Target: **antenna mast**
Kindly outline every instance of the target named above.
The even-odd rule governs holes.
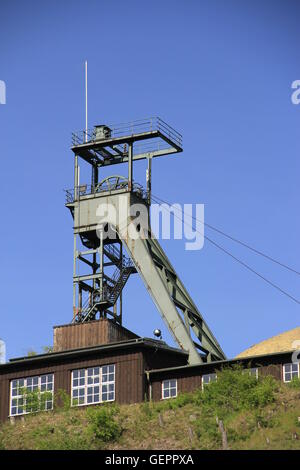
[[[85,132],[85,141],[86,143],[88,141],[87,137],[88,133],[88,100],[87,81],[87,68],[88,64],[86,60],[85,62]]]

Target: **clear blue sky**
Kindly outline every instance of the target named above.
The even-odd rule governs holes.
[[[220,0],[154,1],[30,1],[2,0],[0,7],[0,77],[7,85],[7,105],[0,105],[1,198],[0,335],[6,342],[8,357],[24,356],[30,348],[37,350],[52,343],[52,326],[69,322],[72,316],[72,219],[64,204],[63,188],[71,187],[73,182],[71,131],[84,128],[84,59],[89,62],[89,123],[120,122],[152,115],[159,115],[182,133],[184,138],[184,152],[177,158],[168,157],[154,160],[153,169],[153,193],[171,202],[188,203],[205,203],[205,220],[292,266],[300,269],[299,244],[300,235],[299,204],[300,107],[291,103],[291,83],[300,77],[299,48],[299,1]],[[299,325],[300,307],[208,244],[200,252],[184,251],[184,241],[163,241],[162,245],[228,356],[233,356],[253,343]],[[129,280],[124,299],[124,325],[144,336],[151,336],[154,327],[161,327],[166,341],[170,337],[138,276]],[[300,278],[207,231],[208,235],[295,296],[299,297]]]

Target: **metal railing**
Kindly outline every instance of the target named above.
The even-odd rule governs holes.
[[[77,315],[78,316],[82,317],[83,321],[87,318],[95,308],[100,301],[108,301],[114,302],[125,284],[130,275],[134,269],[134,265],[131,259],[123,255],[123,259],[115,270],[113,274],[108,283],[103,286],[102,296],[99,291],[92,292],[83,304]]]
[[[109,244],[104,246],[104,253],[110,255],[114,258],[118,260],[120,260],[120,252],[119,248],[118,248],[113,244]],[[123,258],[125,258],[125,255],[123,255]]]
[[[80,200],[80,198],[89,195],[96,195],[103,192],[109,192],[111,193],[116,190],[123,189],[128,189],[128,180],[126,184],[122,180],[122,185],[114,187],[103,185],[101,187],[93,185],[88,185],[84,184],[79,186],[74,189],[69,189],[65,190],[66,198],[66,203],[71,203],[76,200]],[[134,182],[132,186],[132,192],[141,198],[147,201],[148,194],[147,190],[144,189],[142,185]]]
[[[113,138],[118,138],[151,132],[158,131],[164,136],[181,148],[182,148],[182,135],[159,117],[152,117],[144,119],[124,123],[109,125],[110,124],[104,126],[109,130],[108,135],[100,140],[102,141]],[[97,136],[97,128],[93,128],[91,129],[78,131],[72,133],[72,142],[73,146],[80,145],[88,142],[92,142],[99,140]]]
[[[118,267],[123,266],[125,267],[134,266],[131,260],[131,258],[128,258],[124,253],[121,260],[120,255],[120,250],[113,244],[108,244],[104,246],[104,253],[108,258],[110,254],[110,256],[120,261],[117,264]]]

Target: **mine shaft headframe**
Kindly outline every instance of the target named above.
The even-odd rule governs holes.
[[[197,364],[207,361],[221,360],[225,358],[223,351],[202,317],[153,234],[147,239],[142,238],[131,239],[122,225],[115,226],[118,237],[116,245],[114,241],[105,240],[100,232],[100,240],[96,232],[97,221],[95,207],[109,202],[118,210],[121,196],[126,198],[126,208],[136,197],[145,203],[149,217],[151,200],[151,166],[152,158],[182,152],[182,136],[159,118],[150,118],[115,126],[101,125],[95,126],[92,130],[77,132],[72,135],[74,158],[74,189],[67,191],[67,206],[71,211],[74,221],[73,321],[83,322],[97,319],[96,316],[111,316],[115,322],[122,323],[122,291],[131,273],[138,272],[166,324],[180,347],[189,352],[189,364]],[[133,161],[143,159],[148,159],[146,192],[133,181]],[[121,163],[126,163],[128,167],[128,179],[117,174],[98,182],[99,168]],[[91,185],[80,185],[78,158],[81,158],[91,165]],[[76,267],[78,260],[93,271],[87,274],[79,274]],[[78,234],[84,248],[77,247],[76,240]],[[129,256],[128,260],[122,251],[123,245]],[[109,271],[113,266],[115,270],[112,276]],[[191,333],[196,337],[197,343],[193,340]],[[108,215],[107,224],[112,223]],[[88,260],[87,255],[94,258]],[[119,314],[117,307],[119,301]]]
[[[158,117],[149,118],[115,125],[100,124],[95,126],[91,129],[72,133],[72,150],[74,154],[74,188],[66,191],[66,205],[71,212],[74,222],[73,296],[73,321],[87,321],[95,319],[97,315],[111,315],[116,322],[122,323],[122,291],[130,274],[136,271],[131,262],[122,253],[122,244],[114,246],[114,242],[100,242],[94,227],[86,227],[79,233],[78,229],[81,219],[80,215],[86,205],[92,204],[92,199],[106,196],[133,193],[145,204],[151,206],[151,176],[152,158],[165,155],[174,154],[182,151],[182,135]],[[147,186],[146,190],[133,180],[133,161],[146,159],[148,164],[146,175]],[[128,178],[118,175],[112,175],[99,181],[99,171],[103,167],[123,163],[128,164]],[[79,158],[90,164],[91,174],[91,184],[80,184]],[[76,267],[79,262],[85,269],[90,268],[93,272],[81,275]],[[106,270],[113,266],[115,270],[112,277]],[[120,310],[118,315],[116,302],[119,301]],[[88,298],[84,298],[88,292]],[[111,313],[110,308],[115,309]]]
[[[158,117],[148,118],[115,125],[98,125],[91,129],[72,133],[72,149],[74,153],[90,164],[99,167],[129,162],[137,160],[146,159],[182,152],[182,135]]]

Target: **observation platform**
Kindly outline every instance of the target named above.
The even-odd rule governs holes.
[[[182,135],[158,117],[151,117],[145,119],[133,121],[125,123],[110,125],[98,125],[91,129],[72,133],[72,151],[77,155],[87,162],[98,167],[128,162],[128,146],[134,143],[132,160],[137,160],[150,158],[182,152]]]

